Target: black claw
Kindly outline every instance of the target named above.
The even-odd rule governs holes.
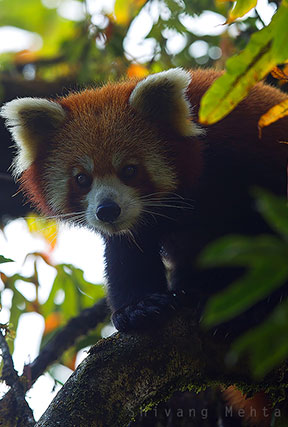
[[[135,304],[124,307],[113,313],[112,320],[114,325],[119,331],[138,330],[148,329],[154,326],[156,322],[166,319],[168,314],[176,311],[180,304],[179,303],[185,292],[179,291],[171,293],[169,292],[165,293],[151,294]]]

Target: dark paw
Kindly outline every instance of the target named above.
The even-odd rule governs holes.
[[[178,308],[182,305],[182,301],[185,297],[184,291],[176,291],[178,292],[156,293],[152,294],[146,297],[142,300],[136,303],[122,308],[113,313],[112,318],[113,323],[116,329],[123,332],[135,330],[143,330],[148,329],[160,323]]]

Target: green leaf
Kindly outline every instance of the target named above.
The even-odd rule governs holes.
[[[57,274],[55,278],[49,295],[48,298],[45,303],[41,305],[41,314],[46,318],[49,314],[53,312],[55,307],[55,298],[57,293],[61,288],[62,290],[63,278],[63,270],[60,265],[56,267],[57,271]]]
[[[287,0],[285,0],[281,5],[279,9],[268,26],[260,31],[253,34],[245,49],[239,54],[229,59],[226,64],[226,73],[215,81],[202,98],[199,116],[200,122],[204,124],[212,124],[218,121],[227,115],[239,102],[245,98],[253,85],[264,78],[278,63],[282,63],[286,61],[288,57],[288,34],[287,30],[288,14]]]
[[[69,271],[65,271],[65,265],[62,265],[63,271],[62,276],[61,274],[62,280],[62,288],[65,293],[65,297],[63,302],[61,306],[62,310],[62,314],[64,315],[65,321],[75,316],[79,313],[78,294],[76,286],[74,281]]]
[[[273,266],[266,264],[268,260],[264,260],[262,265],[257,269],[255,268],[242,278],[236,281],[222,292],[211,298],[207,304],[203,320],[204,325],[211,326],[228,320],[243,312],[262,299],[270,295],[271,291],[278,288],[283,285],[288,278],[288,267],[281,265],[282,259],[277,265],[274,258],[271,262]]]
[[[49,296],[46,302],[41,307],[41,312],[45,318],[57,308],[57,310],[61,309],[63,315],[63,319],[67,321],[67,320],[76,315],[85,308],[95,304],[97,300],[105,296],[105,292],[102,285],[96,285],[85,280],[83,271],[69,264],[62,264],[57,266],[57,275],[55,279]],[[59,290],[63,290],[65,294],[64,300],[60,306],[55,304],[55,298]]]
[[[5,258],[4,256],[0,255],[0,264],[10,262],[15,262],[11,259]]]
[[[282,241],[272,236],[247,237],[239,236],[230,236],[220,239],[208,247],[202,254],[200,264],[204,266],[214,267],[224,265],[249,267],[247,273],[242,277],[234,282],[227,288],[214,296],[208,301],[204,315],[203,324],[207,326],[211,326],[230,319],[243,312],[256,303],[266,297],[273,291],[283,285],[288,278],[288,265],[287,261],[288,253],[288,248]]]
[[[272,194],[260,189],[258,189],[253,192],[257,197],[256,204],[257,202],[257,208],[270,226],[273,229],[277,232],[286,236],[288,236],[288,205],[286,199],[282,199]]]
[[[262,259],[270,256],[279,257],[279,259],[284,260],[286,256],[288,249],[286,244],[276,237],[271,235],[262,235],[255,237],[236,235],[229,235],[221,238],[210,244],[203,251],[198,261],[199,265],[202,267],[233,266],[251,266],[261,264]]]
[[[232,8],[229,13],[227,23],[231,23],[244,15],[257,5],[257,0],[237,0]]]
[[[26,307],[29,302],[14,286],[13,288],[13,294],[11,307],[10,312],[10,317],[9,322],[13,327],[14,330],[17,331],[17,329],[19,321],[20,316],[26,312]],[[14,349],[14,340],[9,343],[9,348],[11,353],[13,353]]]
[[[288,357],[288,342],[287,338],[288,324],[288,301],[285,301],[277,306],[277,307],[269,318],[259,326],[242,336],[233,343],[232,352],[239,354],[242,353],[248,353],[252,372],[256,377],[262,377]]]
[[[288,14],[288,0],[282,0],[281,6],[276,14],[275,19],[275,24],[272,31],[273,37],[272,42],[273,40],[273,54],[278,64],[285,62],[288,58],[288,34],[287,30]]]
[[[102,284],[96,284],[89,282],[84,279],[84,274],[82,270],[73,266],[70,266],[71,270],[71,276],[76,288],[78,291],[78,297],[81,304],[80,310],[87,307],[94,305],[97,301],[105,296],[105,290]]]

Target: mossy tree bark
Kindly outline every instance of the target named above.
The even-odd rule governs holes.
[[[243,361],[229,368],[225,363],[225,356],[228,344],[215,339],[211,333],[203,333],[189,311],[185,311],[177,315],[160,328],[146,334],[116,334],[109,338],[101,341],[91,349],[88,356],[79,366],[59,392],[36,425],[37,427],[82,426],[113,427],[126,425],[142,410],[146,410],[169,398],[174,391],[188,389],[198,391],[212,384],[240,384],[252,392],[256,392],[260,389],[269,390],[276,381],[274,377],[262,384],[253,382],[247,371],[247,364]]]

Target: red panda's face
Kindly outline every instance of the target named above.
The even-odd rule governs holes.
[[[21,177],[22,187],[32,201],[42,212],[54,215],[79,223],[108,234],[129,232],[142,221],[144,216],[153,213],[152,205],[158,207],[165,194],[176,191],[178,184],[178,173],[175,160],[175,144],[184,137],[197,135],[202,132],[190,119],[190,106],[185,93],[190,81],[190,74],[179,68],[150,76],[139,82],[128,82],[73,94],[56,102],[40,99],[26,98],[10,102],[2,108],[1,113],[10,128],[18,150],[14,165],[14,174]]]
[[[75,222],[84,223],[91,228],[107,234],[126,232],[133,229],[142,220],[147,210],[154,210],[148,206],[156,193],[163,194],[176,191],[177,179],[173,165],[168,160],[169,143],[165,140],[161,141],[156,129],[148,125],[128,108],[123,112],[124,106],[119,110],[106,96],[106,101],[100,110],[95,109],[93,102],[82,94],[73,103],[85,103],[85,111],[79,107],[69,105],[66,98],[67,122],[54,136],[47,151],[42,166],[39,159],[39,172],[44,178],[46,199],[51,211],[55,214],[72,214],[71,219],[75,218]]]

